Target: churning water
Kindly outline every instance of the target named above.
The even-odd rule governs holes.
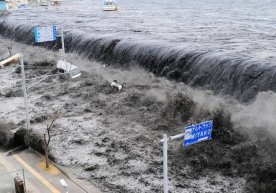
[[[61,7],[41,7],[34,5],[23,9],[13,10],[9,16],[2,19],[0,26],[0,34],[10,38],[32,44],[33,40],[32,28],[36,25],[45,25],[56,24],[64,26],[66,33],[66,47],[68,51],[74,51],[91,58],[114,64],[129,65],[133,62],[145,67],[155,74],[165,76],[194,86],[198,86],[213,90],[217,92],[233,96],[238,99],[244,101],[251,100],[259,91],[276,90],[276,43],[276,1],[272,0],[170,0],[119,0],[119,12],[103,12],[101,8],[101,1],[95,0],[64,0]],[[55,43],[47,46],[57,46]]]

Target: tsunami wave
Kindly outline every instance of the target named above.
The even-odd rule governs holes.
[[[74,33],[66,31],[65,34],[65,46],[66,52],[75,52],[90,59],[94,59],[108,64],[123,67],[130,67],[133,65],[139,65],[158,76],[163,76],[176,81],[180,81],[193,87],[197,87],[205,89],[212,90],[217,94],[221,94],[231,96],[242,102],[247,102],[255,98],[258,93],[264,91],[276,91],[276,66],[269,64],[263,64],[259,62],[246,59],[222,56],[212,52],[204,52],[188,51],[184,49],[171,46],[141,42],[130,41],[126,39],[96,38],[90,37],[80,33]],[[27,44],[34,45],[33,26],[19,25],[8,23],[2,20],[0,23],[0,33],[3,37]],[[40,44],[40,46],[56,50],[60,48],[60,41],[50,42]]]

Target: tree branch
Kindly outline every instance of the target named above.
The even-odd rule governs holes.
[[[47,126],[48,142],[46,143],[49,145],[51,140],[51,136],[52,138],[50,131],[51,133],[51,130],[55,121],[56,121],[56,118],[54,118],[49,126]]]

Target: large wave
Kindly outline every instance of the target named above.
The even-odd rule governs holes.
[[[111,65],[118,65],[122,67],[128,67],[132,65],[138,65],[143,67],[158,76],[164,76],[174,80],[183,82],[194,87],[198,87],[212,90],[218,94],[229,95],[241,101],[246,102],[251,100],[261,91],[276,91],[276,66],[269,64],[265,64],[255,61],[247,60],[231,56],[220,55],[209,52],[194,52],[172,46],[148,43],[146,42],[136,42],[132,40],[123,39],[95,38],[79,33],[65,32],[65,47],[67,52],[76,52],[86,57],[107,63]],[[0,34],[4,37],[28,44],[34,45],[33,26],[20,25],[8,23],[3,20],[0,24]],[[44,43],[39,45],[49,48],[54,49],[60,48],[58,41]]]

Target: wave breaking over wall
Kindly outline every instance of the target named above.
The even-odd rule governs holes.
[[[90,59],[95,59],[113,65],[118,65],[122,67],[127,67],[138,64],[158,76],[164,76],[170,79],[183,82],[194,87],[198,87],[212,90],[218,94],[229,95],[241,101],[246,102],[252,100],[260,91],[276,91],[276,65],[266,64],[262,64],[259,62],[225,56],[221,56],[208,52],[193,52],[171,46],[131,41],[120,39],[96,38],[79,33],[71,32],[65,32],[65,46],[67,52],[76,52]],[[9,23],[2,21],[0,24],[0,35],[24,43],[34,45],[33,26],[18,25]],[[60,43],[54,42],[48,42],[39,45],[49,48],[54,49],[60,48]]]

